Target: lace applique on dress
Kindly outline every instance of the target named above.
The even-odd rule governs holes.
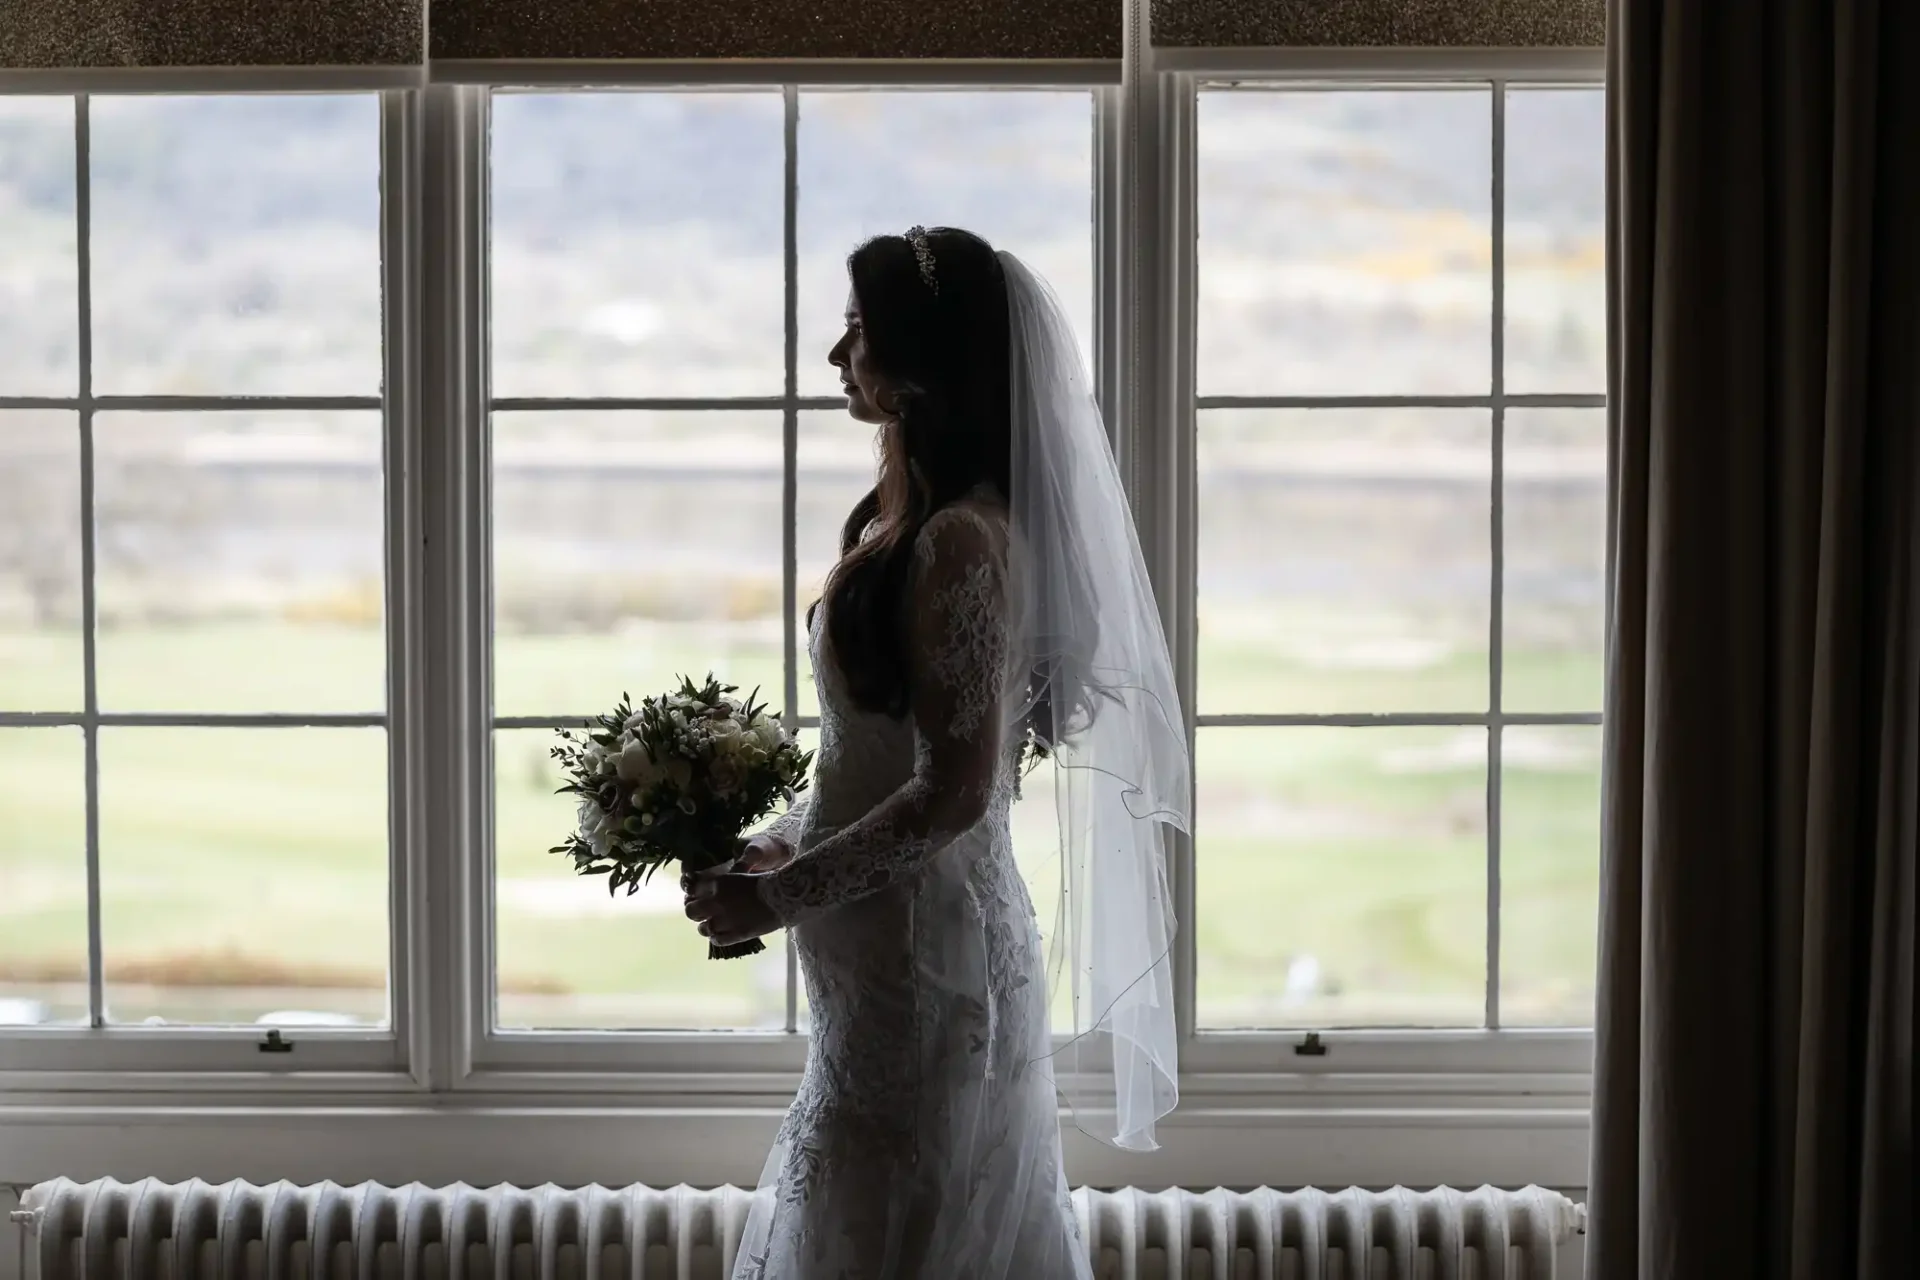
[[[1004,669],[1007,644],[1004,619],[998,612],[1004,588],[1004,571],[989,562],[969,566],[962,577],[942,588],[931,603],[935,611],[949,618],[954,629],[952,643],[928,658],[933,675],[955,691],[955,709],[947,731],[956,738],[971,739],[978,735],[987,716],[997,710],[1000,688],[996,678]]]

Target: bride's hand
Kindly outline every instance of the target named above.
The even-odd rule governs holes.
[[[755,875],[741,865],[746,859],[742,858],[718,868],[682,877],[686,916],[697,924],[699,933],[716,945],[731,946],[775,931],[781,926],[778,918],[759,896]]]
[[[753,873],[768,873],[779,869],[791,861],[795,852],[791,844],[782,837],[766,831],[746,839],[730,868],[735,871]]]

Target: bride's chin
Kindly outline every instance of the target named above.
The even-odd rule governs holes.
[[[857,421],[872,425],[884,424],[888,420],[887,415],[876,412],[869,402],[855,394],[849,394],[848,398],[847,411],[850,417]]]

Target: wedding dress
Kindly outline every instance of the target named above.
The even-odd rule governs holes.
[[[976,498],[938,512],[916,543],[917,671],[931,673],[916,716],[901,721],[855,709],[827,646],[819,609],[809,638],[822,714],[815,778],[803,804],[774,827],[800,851],[794,861],[762,882],[763,896],[791,927],[805,977],[812,1022],[809,1058],[798,1094],[768,1162],[739,1254],[735,1280],[857,1280],[868,1277],[1089,1278],[1064,1175],[1048,1020],[1044,952],[1033,906],[1013,855],[1009,822],[1019,771],[1016,746],[981,748],[1000,737],[995,719],[1007,685],[1009,546],[1005,515]]]
[[[760,896],[792,934],[805,978],[812,1024],[804,1077],[763,1172],[736,1260],[735,1280],[1091,1280],[1061,1161],[1060,1102],[1087,1135],[1127,1150],[1154,1150],[1154,1126],[1178,1101],[1165,835],[1188,827],[1192,771],[1164,633],[1108,438],[1063,307],[1024,263],[1002,251],[1011,329],[1012,493],[976,493],[935,513],[917,534],[906,604],[914,702],[907,718],[862,712],[851,699],[817,608],[808,639],[822,714],[814,779],[804,802],[774,825],[797,851],[786,866],[755,878]],[[1061,892],[1048,953],[1012,849],[1010,819],[1027,734],[1047,744],[1054,764]],[[1056,988],[1072,1021],[1056,1046],[1048,1011]],[[939,263],[918,241],[922,274],[935,287]]]

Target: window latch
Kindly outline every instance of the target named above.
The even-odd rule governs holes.
[[[1321,1057],[1326,1056],[1328,1049],[1318,1032],[1308,1032],[1304,1039],[1293,1047],[1293,1051],[1296,1056]]]
[[[265,1038],[257,1047],[261,1053],[290,1053],[295,1048],[294,1044],[284,1038],[281,1031],[277,1029],[268,1030]]]

